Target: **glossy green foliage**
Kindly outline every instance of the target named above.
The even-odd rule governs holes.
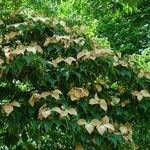
[[[148,0],[131,1],[129,2],[133,2],[133,4],[127,3],[130,1],[122,2],[124,1],[115,1],[111,0],[107,1],[95,0],[97,1],[88,1],[88,11],[90,8],[90,11],[94,17],[94,18],[98,19],[99,25],[98,23],[97,30],[100,36],[108,37],[109,40],[112,48],[116,50],[122,51],[125,53],[138,53],[142,50],[148,47],[149,40],[150,27],[149,23],[150,1]]]
[[[150,123],[149,117],[150,113],[150,77],[149,72],[143,72],[143,75],[138,77],[140,69],[135,61],[134,55],[121,56],[119,53],[115,53],[108,48],[102,48],[96,41],[89,38],[79,31],[74,33],[74,27],[69,27],[64,21],[51,18],[45,18],[41,17],[16,14],[11,14],[11,16],[2,20],[0,27],[1,31],[0,40],[0,102],[1,109],[0,118],[0,145],[2,150],[6,147],[9,149],[41,149],[46,150],[54,149],[71,150],[83,146],[85,150],[110,149],[133,149],[138,146],[141,149],[148,149],[150,135],[149,131]]]
[[[87,0],[75,0],[77,1],[67,0],[62,1],[58,0],[56,1],[50,0],[21,0],[15,1],[11,0],[5,1],[5,0],[1,2],[1,15],[5,16],[8,12],[17,11],[35,11],[46,16],[53,16],[66,19],[71,23],[75,25],[82,25],[86,30],[85,32],[90,36],[97,36],[101,39],[105,39],[107,38],[110,43],[111,48],[114,50],[121,51],[128,54],[139,53],[149,46],[150,37],[149,33],[150,33],[149,17],[150,7],[150,0],[118,0],[120,1],[114,0],[93,0],[95,1]]]

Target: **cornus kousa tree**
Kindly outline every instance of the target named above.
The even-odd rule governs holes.
[[[0,105],[1,109],[0,118],[0,143],[1,149],[48,149],[82,150],[113,149],[130,149],[143,148],[142,146],[148,145],[150,134],[149,128],[150,124],[149,116],[150,112],[150,72],[139,67],[136,61],[137,55],[128,55],[124,56],[120,53],[114,52],[108,48],[103,48],[94,40],[87,37],[76,28],[67,26],[69,25],[61,20],[39,17],[35,15],[30,17],[22,15],[14,15],[0,21]]]

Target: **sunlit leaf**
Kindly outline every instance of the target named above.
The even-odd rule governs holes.
[[[42,92],[41,95],[42,98],[46,98],[47,96],[51,95],[51,92]]]
[[[60,90],[56,89],[53,91],[51,91],[51,96],[55,98],[57,100],[61,99],[60,98],[60,96],[62,93]]]
[[[77,60],[81,59],[82,57],[86,55],[85,52],[79,52],[77,55]]]
[[[102,124],[109,124],[109,120],[108,116],[106,116],[101,119]]]
[[[69,108],[71,109],[68,109],[68,113],[72,115],[77,115],[77,111],[73,108]]]
[[[86,89],[74,87],[74,88],[71,89],[68,93],[68,94],[70,97],[72,101],[77,100],[78,100],[83,97],[87,97],[89,95],[89,91]]]
[[[122,134],[127,134],[128,132],[128,128],[126,126],[122,125],[123,126],[120,126],[119,130],[120,130]]]
[[[97,84],[96,87],[96,88],[98,92],[102,91],[102,86]]]
[[[61,20],[60,22],[59,20],[60,25],[64,27],[66,26],[66,22],[65,22]]]
[[[49,116],[50,116],[51,112],[50,108],[46,108],[46,104],[45,104],[39,109],[38,118],[38,119],[42,120],[42,119],[46,118],[45,119]]]
[[[72,57],[69,57],[64,60],[64,61],[70,65],[72,65],[70,64],[74,61],[76,61],[76,59]]]
[[[107,129],[111,129],[113,132],[115,130],[114,126],[111,124],[106,124],[104,125]]]
[[[78,120],[77,124],[79,125],[83,125],[87,124],[87,123],[85,119],[82,119]]]
[[[90,98],[89,104],[92,105],[99,104],[99,101],[96,99],[92,98],[91,100]]]
[[[10,103],[11,106],[16,107],[21,107],[20,103],[16,101],[14,101]]]
[[[39,100],[41,97],[41,95],[37,93],[33,93],[30,99],[29,98],[29,103],[31,106],[35,106],[34,105],[38,100],[39,102]]]
[[[103,99],[100,100],[100,105],[102,109],[106,111],[107,109],[107,104],[105,100]]]
[[[143,98],[142,94],[138,94],[140,95],[137,95],[137,98],[140,102]]]
[[[58,59],[52,60],[52,63],[54,67],[57,67],[57,63],[58,64],[63,61],[65,60],[61,57],[56,58]]]
[[[143,97],[150,97],[150,93],[146,90],[141,90],[140,93],[141,93]]]
[[[88,132],[90,135],[94,130],[94,126],[91,124],[87,124],[86,123],[85,128]]]
[[[38,45],[36,44],[38,43],[33,43],[29,46],[27,46],[25,47],[26,51],[34,53],[34,54],[38,52],[40,53],[44,53],[43,52],[42,48]]]
[[[99,134],[103,135],[104,133],[107,129],[104,125],[98,125],[100,126],[96,126],[96,128],[99,133]]]
[[[61,114],[62,110],[58,107],[54,107],[50,110],[53,111],[54,111],[60,114]]]
[[[91,122],[91,123],[93,126],[97,126],[101,124],[100,120],[96,119],[93,119]]]
[[[10,116],[9,115],[14,109],[12,108],[14,107],[9,104],[6,104],[2,106],[2,110],[6,113],[6,116]]]
[[[9,34],[5,35],[5,39],[8,40],[12,39],[13,38],[18,35],[20,35],[20,33],[18,32],[12,32],[12,30]]]

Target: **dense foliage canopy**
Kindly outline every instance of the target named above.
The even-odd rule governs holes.
[[[93,36],[97,36],[104,41],[105,37],[109,41],[112,49],[119,51],[123,51],[123,53],[128,53],[132,54],[136,52],[138,53],[146,48],[150,45],[150,4],[150,0],[93,0],[95,1],[87,0],[19,0],[14,2],[14,0],[2,0],[1,3],[1,14],[6,14],[7,12],[27,10],[27,9],[31,9],[47,16],[54,16],[65,19],[70,21],[74,24],[80,25],[84,25],[86,29],[86,33]]]
[[[0,1],[1,5],[0,34],[0,107],[1,111],[0,116],[0,149],[21,150],[19,149],[68,150],[113,150],[111,149],[120,150],[135,149],[148,150],[150,146],[149,140],[150,136],[150,65],[149,30],[149,22],[148,18],[149,6],[149,0],[130,1],[100,0],[91,1],[87,0],[74,1],[68,0],[64,1],[40,0],[19,0],[14,2],[14,0]]]

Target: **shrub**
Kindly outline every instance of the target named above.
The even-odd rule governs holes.
[[[87,149],[91,150],[102,149],[134,149],[138,147],[140,149],[148,149],[149,145],[150,131],[149,132],[150,122],[149,118],[150,112],[150,95],[149,91],[150,87],[150,75],[148,71],[143,71],[143,74],[138,76],[140,70],[135,60],[134,55],[121,56],[121,53],[111,51],[110,49],[102,48],[95,41],[85,37],[83,33],[76,32],[73,27],[68,27],[64,21],[51,18],[38,17],[35,15],[31,17],[24,15],[14,15],[0,21],[1,30],[0,41],[0,98],[1,102],[0,125],[0,139],[1,149],[49,149],[74,149],[78,150]]]

